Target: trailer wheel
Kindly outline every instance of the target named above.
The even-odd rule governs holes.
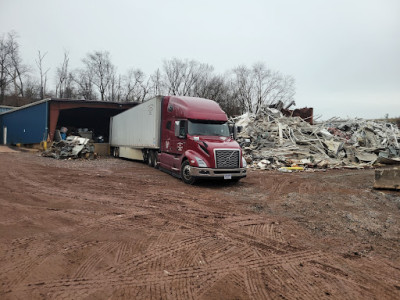
[[[113,150],[113,156],[117,158],[119,157],[119,148],[117,147],[116,146]]]
[[[193,176],[190,175],[190,166],[189,161],[185,160],[182,164],[181,169],[181,177],[184,183],[189,184],[193,184],[197,181],[196,180]]]
[[[150,167],[153,167],[153,157],[151,149],[149,152],[148,150],[147,157],[147,162]]]

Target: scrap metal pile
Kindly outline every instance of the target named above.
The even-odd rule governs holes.
[[[77,136],[68,136],[66,140],[62,140],[53,143],[51,147],[42,153],[42,156],[51,157],[58,159],[77,158],[82,158],[91,159],[95,158],[94,147],[93,143],[90,143],[90,139]]]
[[[244,157],[250,167],[261,169],[278,169],[282,171],[309,169],[342,168],[364,168],[382,164],[400,164],[400,149],[399,145],[400,137],[400,131],[397,126],[389,123],[359,119],[341,121],[333,119],[313,126],[299,117],[285,117],[279,110],[272,108],[267,108],[257,115],[245,114],[233,120],[239,128],[238,141],[244,151]]]

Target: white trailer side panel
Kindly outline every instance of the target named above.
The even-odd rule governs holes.
[[[111,118],[110,127],[110,142],[111,146],[116,147],[147,148],[158,149],[160,145],[161,107],[162,97],[156,97],[125,111]]]

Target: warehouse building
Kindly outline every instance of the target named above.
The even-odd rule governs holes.
[[[110,117],[138,104],[133,102],[109,102],[85,100],[76,100],[51,98],[38,101],[24,106],[1,112],[0,113],[0,143],[13,145],[18,144],[37,144],[43,141],[53,141],[55,137],[56,132],[63,127],[67,128],[69,133],[73,133],[82,128],[93,132],[94,136],[102,136],[105,142],[108,142]]]

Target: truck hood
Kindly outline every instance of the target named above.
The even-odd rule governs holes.
[[[197,144],[200,144],[204,146],[204,142],[207,144],[208,148],[212,150],[215,148],[233,148],[237,149],[240,148],[239,144],[233,139],[229,137],[212,136],[188,136],[188,140]],[[200,139],[197,141],[194,139],[198,137]]]

